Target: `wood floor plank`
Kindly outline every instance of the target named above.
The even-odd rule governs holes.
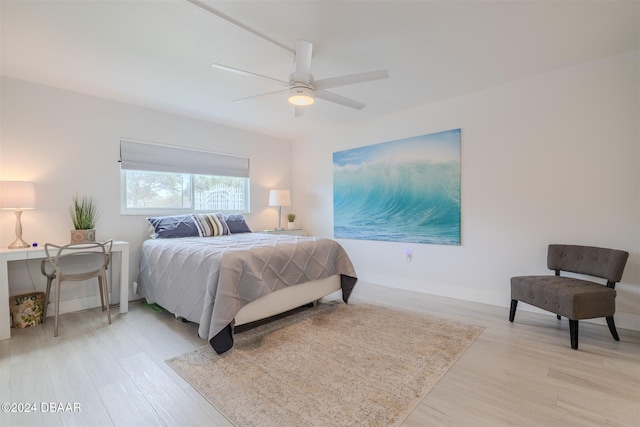
[[[7,394],[10,390],[9,386],[10,380],[10,365],[8,362],[10,359],[10,340],[2,340],[0,343],[0,361],[3,361],[5,363],[0,363],[0,399],[6,399],[8,398]]]
[[[110,348],[100,338],[100,331],[93,333],[86,333],[74,339],[72,343],[76,352],[82,355],[81,362],[93,384],[97,388],[113,383],[128,380],[128,375],[123,370],[117,359],[111,352]]]
[[[81,352],[77,351],[72,340],[59,340],[56,344],[43,349],[56,400],[49,402],[67,407],[67,405],[72,405],[73,410],[66,410],[61,414],[65,426],[83,426],[87,425],[96,426],[109,426],[113,423],[91,378],[86,368],[83,360],[86,356]],[[75,410],[76,406],[80,410]]]
[[[17,361],[11,364],[11,399],[10,403],[17,404],[30,404],[35,405],[35,410],[27,412],[11,412],[11,426],[64,426],[61,412],[41,411],[41,405],[58,401],[52,384],[44,355],[40,353],[39,357],[32,357],[22,362]]]
[[[630,383],[625,381],[618,381],[606,377],[606,372],[602,371],[597,372],[584,370],[579,368],[575,369],[566,369],[562,370],[551,367],[549,377],[558,381],[563,386],[569,389],[579,390],[583,395],[591,395],[602,392],[609,396],[617,397],[619,399],[632,401],[639,403],[637,399],[637,384]]]
[[[119,381],[109,383],[99,387],[98,391],[112,419],[115,426],[166,426],[171,425],[164,422],[162,418],[154,408],[141,390],[130,377]]]
[[[622,401],[616,396],[613,396],[605,392],[593,391],[589,392],[590,398],[585,398],[585,394],[572,389],[561,390],[559,394],[557,407],[559,412],[564,412],[572,418],[584,420],[585,422],[592,422],[600,426],[616,426],[625,425],[630,426],[637,425],[640,417],[640,401],[637,391],[635,402],[629,399]],[[597,405],[593,404],[595,400],[599,403]]]
[[[144,391],[146,397],[152,407],[159,415],[163,422],[170,426],[201,425],[215,425],[212,419],[172,381],[146,353],[140,353],[120,360],[123,366],[137,386]]]
[[[145,316],[143,322],[136,323],[135,327],[129,328],[125,331],[132,339],[138,343],[151,358],[159,364],[162,363],[167,359],[192,350],[206,343],[205,341],[197,338],[198,346],[184,332],[183,323],[171,316],[166,315],[157,315],[150,312],[151,316]],[[158,339],[158,337],[163,337],[163,339]]]
[[[222,414],[216,409],[201,395],[194,389],[190,386],[187,387],[182,390],[197,404],[201,407],[203,411],[209,415],[214,422],[215,423],[211,425],[215,425],[219,427],[234,427],[233,423],[232,423]]]

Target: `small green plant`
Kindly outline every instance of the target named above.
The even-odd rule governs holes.
[[[95,228],[99,214],[97,207],[97,204],[94,198],[85,196],[81,197],[75,195],[73,201],[73,206],[71,209],[71,215],[74,227],[77,230],[87,230]]]
[[[294,222],[296,217],[296,214],[292,213],[289,213],[287,216],[288,221],[290,222]]]

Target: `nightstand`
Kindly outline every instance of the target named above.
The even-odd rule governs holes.
[[[306,234],[305,230],[300,228],[299,228],[294,229],[272,230],[263,230],[256,232],[259,233],[268,234],[289,235],[306,236]]]

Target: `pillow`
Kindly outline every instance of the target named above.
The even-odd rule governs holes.
[[[193,214],[192,217],[200,237],[208,237],[224,235],[229,235],[230,233],[229,229],[221,213],[214,213],[210,214]]]
[[[226,215],[224,218],[229,228],[231,234],[244,233],[248,233],[252,232],[245,220],[242,214],[235,214],[231,215]]]
[[[199,234],[191,215],[182,215],[178,216],[154,217],[147,218],[153,230],[151,237],[155,239],[160,238],[197,237]]]

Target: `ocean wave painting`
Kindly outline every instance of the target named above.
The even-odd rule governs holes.
[[[450,245],[460,245],[461,237],[461,194],[460,153],[461,128],[447,131],[393,141],[333,153],[334,179],[334,234],[336,238]]]

